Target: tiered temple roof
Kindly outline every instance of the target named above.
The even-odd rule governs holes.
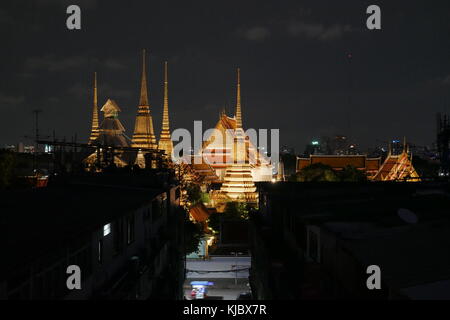
[[[420,181],[420,177],[413,166],[412,162],[412,158],[408,152],[407,148],[405,143],[404,151],[398,155],[392,155],[390,152],[385,160],[380,169],[374,177],[373,180],[382,181]]]

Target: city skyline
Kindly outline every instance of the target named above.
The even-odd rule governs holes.
[[[212,128],[224,107],[229,115],[234,109],[234,74],[236,66],[242,69],[242,101],[246,128],[280,128],[280,145],[289,145],[300,154],[308,142],[322,135],[346,134],[364,148],[404,135],[412,144],[429,145],[435,141],[435,112],[448,111],[450,64],[447,60],[448,46],[443,40],[450,25],[445,19],[446,5],[429,5],[422,1],[378,4],[382,7],[382,30],[370,31],[365,27],[367,3],[352,1],[344,5],[327,2],[327,10],[310,2],[288,2],[259,5],[250,2],[234,7],[231,3],[212,6],[190,5],[174,10],[165,3],[134,4],[124,13],[118,5],[97,1],[82,1],[78,3],[82,11],[82,30],[68,31],[65,25],[65,1],[36,1],[28,3],[6,3],[0,21],[8,49],[0,53],[5,64],[0,87],[0,108],[3,130],[0,140],[1,145],[27,141],[23,136],[34,136],[32,109],[42,109],[40,116],[40,133],[50,136],[54,129],[59,138],[77,136],[79,141],[86,141],[90,132],[92,95],[92,74],[97,71],[99,107],[109,98],[118,102],[122,109],[121,119],[128,135],[132,135],[139,96],[141,50],[147,48],[149,97],[156,133],[160,134],[163,106],[163,63],[167,60],[170,65],[171,91],[171,130],[178,128],[192,129],[194,120],[202,120],[205,128]],[[109,23],[111,18],[118,23]]]

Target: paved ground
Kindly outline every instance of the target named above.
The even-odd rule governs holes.
[[[190,299],[191,287],[190,282],[196,280],[213,282],[214,284],[208,288],[208,299],[232,300],[236,300],[240,293],[250,291],[248,284],[248,278],[249,274],[248,269],[251,264],[251,257],[214,257],[209,260],[194,260],[188,259],[186,265],[187,271],[187,278],[184,285],[185,295],[187,299]],[[232,271],[236,269],[245,269],[237,272]]]
[[[199,260],[188,259],[186,265],[188,271],[187,278],[202,278],[206,279],[219,278],[248,278],[249,274],[248,269],[251,265],[251,257],[214,257],[210,259],[205,261]],[[235,272],[236,269],[246,269],[241,271]],[[212,272],[206,272],[208,271],[214,271]],[[217,272],[222,271],[224,272]]]

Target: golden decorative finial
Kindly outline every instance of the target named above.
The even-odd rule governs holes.
[[[241,99],[240,80],[240,68],[237,68],[237,89],[236,108],[236,128],[242,128],[242,123],[241,104]]]
[[[98,138],[99,134],[99,130],[98,111],[98,107],[97,86],[97,74],[98,73],[94,72],[93,94],[93,104],[92,119],[91,134],[89,139],[89,143],[91,143]]]
[[[154,136],[153,121],[149,103],[147,86],[146,67],[146,50],[143,48],[142,66],[141,87],[139,104],[136,118],[134,131],[132,139],[132,143],[131,147],[136,148],[148,148],[157,149],[157,144],[155,134]]]
[[[146,74],[146,51],[147,50],[143,49],[142,66],[141,85],[140,100],[139,105],[142,106],[147,106],[149,105],[148,100],[147,79]]]
[[[163,112],[163,116],[162,127],[159,144],[158,148],[165,151],[167,155],[171,155],[173,147],[173,142],[171,141],[170,126],[169,122],[168,99],[168,64],[165,60],[164,67],[164,93]]]

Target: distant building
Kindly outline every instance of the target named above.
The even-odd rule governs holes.
[[[365,173],[369,179],[375,176],[379,170],[381,165],[381,158],[368,158],[364,155],[312,155],[308,158],[297,158],[297,166],[296,171],[298,172],[308,166],[314,164],[319,163],[330,166],[333,170],[337,171],[341,171],[347,166],[352,166]]]
[[[419,181],[420,178],[412,163],[412,158],[405,141],[401,152],[396,152],[395,155],[390,147],[388,153],[383,163],[380,158],[370,158],[365,155],[310,155],[309,158],[303,158],[297,157],[297,162],[296,171],[298,172],[310,165],[318,163],[330,166],[334,171],[340,171],[348,166],[352,166],[361,171],[364,172],[369,180],[384,181]]]

